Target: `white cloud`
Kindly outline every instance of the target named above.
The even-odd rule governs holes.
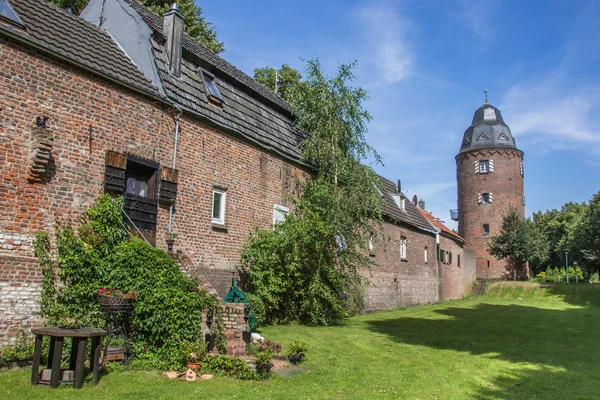
[[[535,142],[539,150],[582,149],[600,154],[600,85],[578,85],[571,82],[563,67],[543,77],[518,83],[509,89],[504,97],[501,109],[511,116],[507,120],[515,137],[528,138]]]
[[[409,73],[408,69],[413,60],[410,43],[407,37],[407,33],[412,23],[387,2],[365,4],[356,10],[356,16],[370,45],[371,53],[367,55],[380,71],[382,80],[375,84],[365,85],[371,87],[380,84],[387,84],[399,82]]]

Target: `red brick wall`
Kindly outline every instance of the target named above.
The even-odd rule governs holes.
[[[366,291],[365,310],[370,311],[393,308],[412,305],[433,303],[439,301],[438,286],[438,268],[436,258],[436,242],[435,235],[405,225],[401,226],[392,223],[384,222],[384,233],[389,239],[375,245],[374,265],[370,273],[366,272],[364,274],[370,281]],[[403,235],[407,238],[407,260],[400,260],[400,239]],[[428,264],[424,263],[424,247],[428,247]]]
[[[105,155],[107,150],[127,152],[171,167],[174,141],[174,120],[168,109],[157,102],[111,84],[4,38],[0,38],[0,158],[3,168],[0,178],[0,264],[2,271],[0,322],[6,321],[8,287],[26,282],[20,276],[30,276],[30,270],[37,271],[31,245],[35,232],[42,229],[53,233],[55,221],[76,220],[93,202],[103,190]],[[274,203],[284,204],[283,196],[303,174],[300,169],[279,158],[261,151],[227,133],[221,132],[187,116],[181,117],[181,129],[177,163],[179,174],[178,196],[173,221],[173,231],[179,234],[174,249],[182,250],[211,282],[222,297],[230,286],[230,272],[236,270],[244,241],[255,225],[267,229],[271,227]],[[31,183],[27,179],[31,132],[36,116],[48,116],[48,129],[54,137],[51,168],[43,183]],[[211,225],[212,188],[215,184],[227,188],[226,230],[214,229]],[[161,206],[158,213],[157,246],[164,248],[168,221],[168,207]],[[28,257],[27,271],[21,275],[11,257]],[[0,326],[0,336],[9,331],[3,322]],[[90,124],[93,138],[91,150],[89,144]]]
[[[524,182],[520,172],[520,164],[523,160],[523,154],[520,150],[506,149],[483,149],[460,154],[456,157],[458,188],[459,233],[467,242],[467,246],[473,249],[476,254],[477,277],[482,279],[487,278],[505,278],[510,271],[505,261],[496,259],[488,254],[487,243],[492,236],[499,234],[503,218],[512,206],[524,215],[523,195],[524,191],[523,186]],[[474,174],[474,160],[494,160],[494,172],[485,174]],[[493,192],[492,204],[478,204],[478,193],[488,193]],[[490,225],[490,231],[489,235],[484,234],[482,225],[486,223]]]
[[[442,234],[439,236],[439,245],[442,250],[452,253],[452,263],[440,260],[440,301],[462,298],[469,293],[475,280],[476,274],[476,265],[474,252],[464,247],[456,241]],[[460,266],[459,263],[459,255],[460,257]]]

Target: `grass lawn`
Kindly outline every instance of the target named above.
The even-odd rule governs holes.
[[[30,386],[30,368],[0,372],[0,399],[188,399],[326,399],[345,398],[354,399],[377,398],[410,399],[600,399],[600,340],[600,289],[586,284],[543,288],[536,284],[504,284],[493,286],[485,296],[402,310],[369,314],[349,319],[343,326],[329,327],[279,326],[263,328],[262,335],[285,345],[295,339],[303,340],[310,345],[304,372],[287,378],[278,377],[266,382],[247,382],[217,377],[213,380],[188,383],[182,380],[171,381],[156,373],[132,372],[106,374],[96,387],[87,384],[77,392],[66,385],[58,389]]]

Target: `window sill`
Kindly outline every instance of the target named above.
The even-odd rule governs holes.
[[[222,231],[223,232],[227,232],[228,228],[226,224],[222,224],[213,222],[211,224],[211,228],[214,230]]]

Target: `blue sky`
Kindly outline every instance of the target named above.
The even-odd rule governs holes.
[[[447,0],[365,1],[262,1],[220,0],[199,2],[207,19],[215,25],[227,51],[221,55],[251,76],[255,68],[267,65],[278,67],[284,62],[303,71],[303,62],[298,58],[318,55],[327,71],[333,74],[338,63],[358,60],[356,85],[368,90],[370,97],[364,106],[373,116],[367,139],[383,158],[385,166],[376,167],[377,172],[393,180],[400,179],[410,199],[415,194],[426,201],[427,208],[451,226],[447,209],[456,208],[455,157],[465,129],[470,125],[473,113],[484,102],[483,89],[489,89],[490,103],[500,108],[515,137],[517,145],[525,154],[526,213],[559,207],[569,201],[588,201],[600,188],[600,3],[591,0],[551,1]]]

